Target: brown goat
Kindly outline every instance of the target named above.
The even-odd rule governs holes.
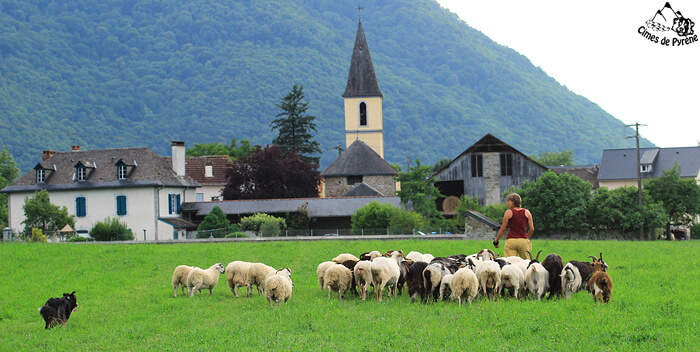
[[[602,252],[601,255],[601,259],[598,259],[593,256],[594,260],[591,264],[591,268],[593,269],[593,273],[590,278],[588,285],[589,293],[593,295],[594,302],[596,302],[600,299],[605,303],[609,302],[611,297],[613,284],[610,276],[605,272],[606,266],[602,259]]]

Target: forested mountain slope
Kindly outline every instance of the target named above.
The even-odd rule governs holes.
[[[321,158],[322,169],[338,156],[332,148],[344,143],[343,94],[359,17],[356,2],[327,0],[0,0],[0,148],[8,148],[24,172],[39,162],[42,149],[69,150],[71,143],[90,149],[148,146],[161,155],[169,155],[170,140],[185,140],[190,147],[196,143],[229,142],[231,138],[248,139],[254,144],[268,145],[275,137],[269,126],[280,110],[275,105],[296,83],[304,86],[310,114],[317,116],[317,139],[325,151]],[[527,154],[572,148],[578,164],[597,163],[604,148],[631,147],[634,141],[623,138],[633,132],[592,102],[569,91],[516,52],[495,43],[432,0],[363,0],[362,20],[384,101],[385,157],[389,162],[405,164],[406,157],[422,159],[423,164],[454,157],[489,132]]]

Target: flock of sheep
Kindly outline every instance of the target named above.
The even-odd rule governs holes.
[[[593,262],[569,261],[565,266],[560,256],[552,252],[540,263],[539,258],[541,251],[529,261],[516,256],[500,258],[490,249],[484,249],[473,255],[464,254],[438,257],[413,251],[406,255],[401,251],[390,250],[383,255],[378,251],[362,253],[359,258],[346,252],[318,265],[317,276],[320,289],[328,292],[329,300],[332,293],[336,293],[341,301],[348,290],[366,301],[370,286],[376,299],[381,303],[385,289],[389,296],[401,295],[406,288],[411,302],[418,300],[426,302],[448,299],[457,300],[460,306],[463,300],[471,303],[479,294],[494,301],[497,296],[508,294],[516,299],[530,296],[538,301],[548,293],[550,299],[559,295],[569,299],[573,293],[587,289],[594,301],[609,302],[612,291],[612,280],[606,271],[608,267],[601,257],[590,256]],[[264,294],[273,309],[283,301],[287,303],[291,296],[293,287],[290,268],[276,269],[262,263],[235,261],[225,267],[219,262],[206,269],[184,265],[176,267],[172,279],[175,298],[179,287],[191,297],[198,291],[208,289],[211,295],[218,282],[220,274],[226,273],[227,283],[234,296],[238,299],[240,287],[247,287],[246,296],[250,296],[254,285],[260,295]]]
[[[446,299],[457,300],[460,306],[463,300],[470,303],[480,294],[492,300],[507,293],[514,298],[523,298],[529,295],[538,301],[549,292],[548,298],[559,296],[570,298],[572,293],[585,290],[592,294],[595,301],[609,302],[612,291],[612,281],[607,272],[607,265],[602,259],[591,256],[593,262],[570,261],[565,265],[558,254],[549,254],[540,264],[539,259],[540,251],[535,258],[528,260],[516,256],[500,258],[490,249],[484,249],[473,255],[464,254],[438,257],[413,251],[406,255],[401,251],[388,251],[383,255],[377,251],[362,253],[359,258],[351,254],[341,254],[331,260],[318,264],[317,273],[319,287],[330,295],[335,291],[341,301],[347,291],[355,292],[362,300],[366,300],[368,288],[373,287],[376,300],[382,302],[384,288],[393,296],[400,295],[406,286],[411,303],[419,299],[426,303]]]

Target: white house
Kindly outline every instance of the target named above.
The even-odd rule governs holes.
[[[186,229],[192,229],[194,225],[180,219],[181,206],[183,202],[196,201],[197,188],[202,185],[185,173],[185,142],[172,142],[172,158],[158,155],[148,148],[127,148],[81,151],[78,145],[69,152],[44,151],[41,162],[31,171],[0,191],[8,194],[9,227],[19,233],[25,228],[22,223],[25,219],[23,208],[25,198],[33,196],[36,191],[44,189],[48,191],[51,203],[60,206],[66,206],[70,214],[75,215],[77,233],[86,235],[97,221],[103,221],[108,217],[125,222],[132,231],[136,240],[160,240],[185,238]]]

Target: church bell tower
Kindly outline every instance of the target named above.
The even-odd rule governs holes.
[[[344,100],[345,118],[346,148],[350,146],[357,139],[362,140],[383,158],[384,156],[382,94],[379,88],[361,20],[360,19],[358,26],[347,83],[346,89],[343,95]]]

